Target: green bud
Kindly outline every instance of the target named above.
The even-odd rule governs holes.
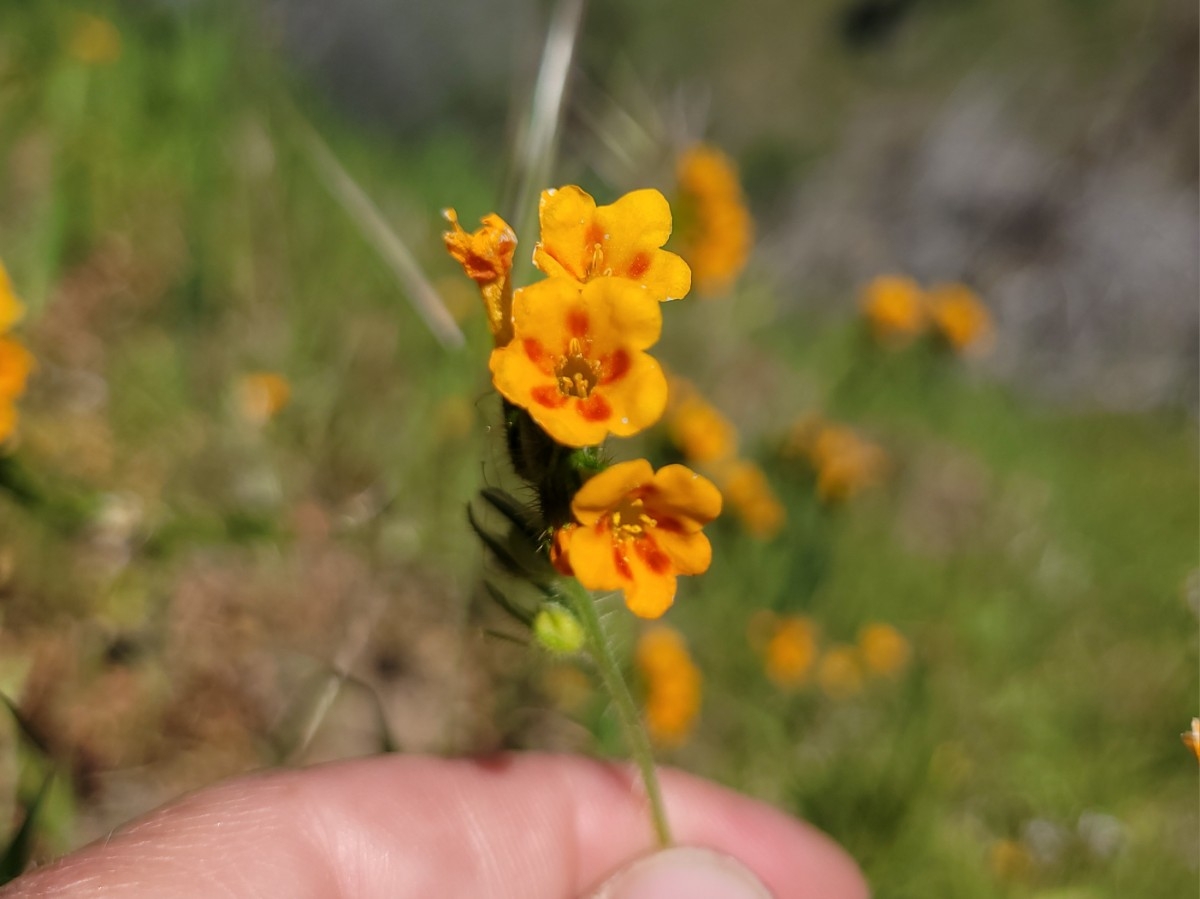
[[[585,639],[583,628],[572,612],[558,603],[550,602],[543,605],[536,614],[532,627],[533,634],[538,643],[552,653],[562,655],[577,653],[583,646]]]

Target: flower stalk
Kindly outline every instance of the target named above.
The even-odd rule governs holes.
[[[639,772],[645,792],[652,824],[659,847],[666,848],[673,843],[653,756],[650,740],[630,690],[614,654],[591,594],[574,578],[565,578],[560,583],[584,631],[589,652],[599,672],[605,688],[613,701],[630,754]]]

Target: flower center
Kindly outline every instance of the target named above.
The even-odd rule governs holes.
[[[572,396],[580,398],[587,398],[600,380],[600,366],[599,362],[588,359],[584,353],[582,342],[577,338],[571,338],[567,355],[560,358],[555,370],[556,379],[559,392],[564,396]]]
[[[610,513],[610,519],[613,531],[614,540],[636,539],[644,534],[646,530],[653,528],[658,522],[645,511],[643,499],[626,499]]]
[[[590,280],[600,277],[607,277],[613,274],[611,267],[605,267],[604,262],[604,256],[602,243],[596,241],[592,246],[591,257],[585,275],[585,280]]]

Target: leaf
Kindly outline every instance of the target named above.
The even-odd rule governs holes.
[[[53,772],[49,772],[45,777],[33,801],[27,806],[24,819],[12,837],[0,856],[0,886],[21,875],[29,865],[32,853],[34,832],[40,809],[48,797],[53,780]]]
[[[484,586],[490,596],[500,607],[514,618],[527,627],[532,625],[534,613],[522,608],[512,601],[500,590],[488,581],[484,581]]]
[[[495,509],[509,521],[535,546],[542,540],[546,529],[535,514],[523,505],[510,494],[497,488],[488,487],[480,490],[480,497]]]
[[[49,748],[41,736],[19,709],[15,702],[4,693],[0,693],[0,703],[7,707],[23,737],[45,757],[50,759],[51,753]]]

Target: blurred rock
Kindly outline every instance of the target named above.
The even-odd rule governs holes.
[[[539,56],[544,30],[531,0],[514,0],[499,6],[475,0],[445,4],[405,0],[350,0],[334,4],[318,0],[260,0],[260,6],[279,31],[290,54],[339,105],[378,124],[405,132],[451,119],[474,116],[488,124],[503,123],[517,74],[531,78]]]
[[[873,110],[848,129],[844,145],[813,172],[797,193],[788,224],[767,239],[763,260],[784,260],[780,273],[788,282],[806,285],[805,299],[826,303],[831,295],[852,301],[856,288],[881,272],[907,271],[925,283],[960,280],[975,286],[995,312],[999,327],[996,351],[988,363],[995,373],[1062,400],[1121,410],[1196,403],[1200,225],[1197,220],[1198,195],[1194,165],[1174,166],[1180,131],[1175,121],[1125,147],[1128,117],[1092,123],[1104,133],[1073,135],[1065,143],[1028,134],[1019,93],[1005,94],[996,83],[981,80],[961,87],[923,129],[903,109]],[[1187,114],[1187,102],[1170,111],[1175,118]]]

